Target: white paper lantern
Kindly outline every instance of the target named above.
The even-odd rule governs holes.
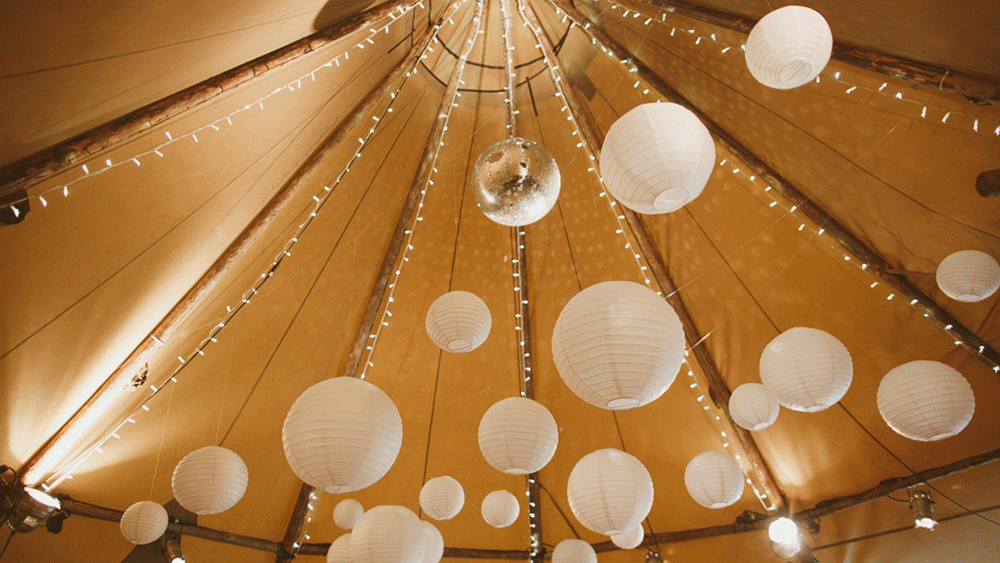
[[[411,510],[401,506],[377,506],[367,511],[359,520],[352,531],[350,543],[350,555],[353,563],[422,563],[426,552],[427,542],[427,534],[421,521]]]
[[[331,544],[326,556],[327,563],[352,563],[350,551],[351,534],[347,533],[338,537]]]
[[[282,437],[286,458],[295,474],[307,484],[334,494],[360,490],[378,481],[392,466],[400,450],[403,433],[402,422],[398,411],[390,398],[382,390],[363,380],[347,377],[339,377],[322,381],[312,386],[300,395],[287,414],[282,431]]]
[[[569,388],[579,397],[595,406],[615,410],[632,408],[644,405],[661,396],[675,379],[684,357],[685,342],[683,328],[677,315],[665,300],[647,287],[629,281],[609,281],[590,286],[573,297],[562,310],[555,324],[552,340],[553,357],[560,375]]]
[[[168,514],[161,504],[150,501],[140,501],[130,506],[123,514],[120,521],[121,534],[132,544],[141,545],[149,544],[162,536],[168,527]]]
[[[694,457],[686,467],[684,477],[685,485],[690,496],[699,504],[707,508],[717,509],[729,506],[738,501],[742,494],[744,487],[744,474],[736,461],[724,453],[710,451],[702,453]]]
[[[654,492],[650,474],[638,459],[622,451],[608,448],[595,451],[581,458],[574,467],[569,477],[567,488],[569,505],[574,515],[586,528],[603,535],[616,535],[640,525],[652,507]]]
[[[364,511],[363,507],[359,501],[352,499],[344,499],[337,504],[334,510],[334,520],[337,526],[345,530],[349,530],[353,528],[359,518],[363,515]]]
[[[786,6],[773,11],[762,18],[751,30],[745,46],[745,58],[748,69],[757,81],[766,86],[778,89],[791,89],[807,83],[819,75],[830,59],[833,43],[831,30],[823,16],[814,10],[803,6]]]
[[[612,543],[616,546],[623,549],[632,549],[638,547],[642,542],[644,538],[644,531],[640,523],[640,525],[625,531],[623,533],[610,536]]]
[[[964,429],[974,415],[975,399],[971,387],[961,373],[949,366],[935,361],[912,361],[899,366],[890,371],[880,383],[877,394],[877,404],[882,417],[893,430],[910,439],[921,441],[936,441],[956,435]]]
[[[489,493],[484,499],[481,506],[481,512],[484,519],[489,525],[498,528],[504,528],[509,526],[515,522],[519,514],[520,508],[517,498],[511,493],[505,490],[499,490]]]
[[[427,540],[424,558],[422,563],[439,563],[443,555],[444,549],[444,543],[443,538],[440,532],[434,525],[429,522],[423,521],[422,524],[424,528]]]
[[[556,546],[552,553],[552,563],[597,563],[598,561],[596,553],[592,546],[585,541],[578,539],[567,539],[559,542]]]
[[[432,341],[444,351],[456,353],[466,353],[478,348],[488,337],[491,326],[491,314],[485,302],[474,294],[463,291],[451,291],[437,298],[432,304],[427,313],[425,324],[427,332]]]
[[[173,472],[171,484],[174,497],[182,507],[198,515],[207,515],[220,513],[234,506],[244,496],[248,483],[248,470],[240,456],[228,449],[216,446],[207,446],[190,453],[180,461]]]
[[[776,396],[769,392],[764,385],[756,383],[746,383],[739,386],[732,392],[729,402],[729,411],[732,418],[735,423],[746,430],[755,431],[766,429],[774,423],[779,414],[780,404]]]
[[[558,442],[558,427],[549,410],[536,401],[521,397],[511,397],[499,401],[490,407],[481,419],[478,432],[478,438],[480,449],[484,457],[491,466],[505,474],[522,475],[540,471],[552,458],[556,450]]]
[[[765,348],[761,356],[759,365],[761,381],[768,391],[775,395],[782,406],[802,412],[815,412],[823,410],[836,403],[845,395],[852,381],[853,371],[852,359],[846,347],[835,337],[816,328],[795,327],[784,332],[772,340]]]
[[[420,491],[419,498],[420,508],[431,518],[437,520],[447,520],[452,518],[460,512],[464,505],[465,496],[464,491],[460,483],[450,476],[440,476],[427,481]]]
[[[948,296],[953,299],[964,302],[976,302],[984,300],[989,297],[1000,288],[1000,264],[990,255],[979,251],[971,250],[966,250],[953,253],[940,262],[936,272],[936,278],[939,288]]]
[[[600,155],[600,170],[605,186],[622,205],[642,214],[659,214],[675,211],[696,198],[703,190],[715,165],[715,146],[709,131],[691,111],[675,103],[647,103],[635,107],[616,120],[608,130]]]

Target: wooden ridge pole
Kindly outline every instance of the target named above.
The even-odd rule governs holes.
[[[303,530],[305,523],[316,488],[303,482],[282,541],[276,559],[276,563],[288,563],[295,558],[299,548],[298,540]]]
[[[895,267],[875,250],[867,245],[845,226],[778,173],[716,122],[667,84],[639,59],[631,58],[640,79],[650,85],[659,95],[692,111],[710,131],[715,141],[730,152],[760,178],[777,191],[814,223],[822,227],[828,235],[838,243],[842,250],[867,266],[873,275],[909,301],[915,300],[912,307],[948,329],[949,334],[962,343],[995,372],[1000,372],[1000,354],[971,330],[966,327],[903,276],[890,273]],[[590,24],[588,30],[599,42],[616,53],[632,53],[598,26]],[[547,0],[580,27],[590,22],[567,0]]]

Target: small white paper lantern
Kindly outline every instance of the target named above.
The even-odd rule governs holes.
[[[149,544],[162,536],[168,527],[168,514],[161,504],[150,501],[140,501],[130,506],[123,514],[120,521],[121,534],[132,544],[141,545]]]
[[[779,414],[780,404],[777,397],[770,393],[764,385],[756,383],[746,383],[739,386],[732,392],[729,402],[729,412],[734,422],[746,430],[755,431],[766,429],[774,423]]]
[[[651,509],[654,495],[652,479],[643,464],[636,458],[620,450],[608,448],[595,451],[580,459],[571,472],[567,485],[568,499],[571,510],[581,524],[592,531],[604,535],[616,535],[640,525]]]
[[[562,310],[555,324],[552,340],[553,357],[560,375],[571,391],[590,404],[612,410],[628,409],[644,405],[660,397],[675,379],[684,357],[685,339],[680,320],[669,304],[652,290],[642,285],[626,281],[610,281],[593,285],[576,294]]]
[[[824,17],[813,9],[801,6],[786,6],[768,13],[754,26],[748,37],[745,48],[745,58],[748,69],[757,81],[766,86],[778,89],[791,89],[807,83],[819,75],[830,59],[833,43],[832,32]]]
[[[964,429],[974,415],[975,399],[971,386],[961,373],[949,366],[935,361],[912,361],[892,369],[881,381],[877,394],[877,404],[882,417],[893,430],[910,439],[921,441],[936,441],[956,435]]]
[[[478,432],[478,438],[480,449],[484,457],[491,466],[505,474],[522,475],[540,471],[552,458],[556,450],[558,442],[558,426],[548,409],[536,401],[521,397],[510,397],[499,401],[490,407],[481,419]]]
[[[768,391],[775,395],[782,406],[802,412],[818,412],[836,403],[846,394],[853,378],[853,366],[850,354],[845,346],[835,337],[818,329],[803,327],[795,327],[784,332],[773,339],[765,348],[761,356],[759,366],[761,381]]]
[[[337,526],[345,530],[351,530],[354,526],[359,518],[363,515],[364,511],[363,507],[360,502],[354,499],[344,499],[337,504],[334,510],[334,520]]]
[[[936,278],[939,288],[950,298],[964,302],[976,302],[984,300],[989,297],[1000,288],[1000,264],[990,255],[979,251],[971,250],[966,250],[953,253],[940,262],[936,272]]]
[[[378,481],[392,466],[400,450],[403,433],[402,422],[398,411],[390,398],[382,390],[364,380],[347,377],[339,377],[322,381],[312,386],[300,395],[287,414],[282,431],[282,437],[286,458],[295,474],[307,484],[334,494],[360,490]]]
[[[616,546],[623,549],[632,549],[638,547],[642,542],[644,538],[644,531],[640,523],[640,525],[625,531],[623,533],[610,536],[612,543]]]
[[[367,511],[359,520],[352,531],[350,543],[350,555],[353,563],[422,563],[426,552],[427,542],[427,533],[421,521],[411,510],[401,506],[377,506]]]
[[[585,541],[578,539],[567,539],[559,542],[553,551],[551,559],[552,563],[597,563],[598,559],[595,551],[591,545]]]
[[[326,555],[327,563],[352,563],[350,551],[351,533],[347,533],[340,536],[333,541]]]
[[[435,344],[444,351],[456,353],[466,353],[478,348],[488,337],[491,327],[491,314],[485,302],[474,294],[463,291],[451,291],[437,298],[430,307],[427,313],[425,324],[428,335]]]
[[[504,528],[509,526],[515,522],[519,514],[520,508],[517,498],[511,493],[505,490],[498,490],[488,494],[484,499],[481,506],[481,512],[484,519],[489,525],[498,528]]]
[[[443,538],[440,532],[434,525],[429,522],[423,521],[422,524],[424,528],[427,540],[424,559],[422,563],[439,563],[443,555],[444,547],[444,543]]]
[[[173,472],[171,484],[174,497],[182,507],[198,515],[207,515],[220,513],[234,506],[243,496],[248,485],[248,470],[240,456],[228,449],[216,446],[207,446],[190,453],[180,461]]]
[[[715,146],[709,131],[691,111],[675,103],[648,103],[637,106],[616,120],[608,130],[600,155],[600,171],[606,187],[621,204],[636,212],[646,214],[663,214],[679,209],[700,195],[708,181],[715,164]]]
[[[684,477],[685,485],[690,496],[699,504],[707,508],[717,509],[729,506],[738,501],[742,494],[744,487],[744,474],[736,461],[724,453],[711,451],[701,453],[693,458],[686,467]]]
[[[460,483],[450,476],[440,476],[427,481],[420,491],[419,498],[420,508],[431,518],[437,520],[449,520],[458,514],[464,506],[465,496],[464,491]]]

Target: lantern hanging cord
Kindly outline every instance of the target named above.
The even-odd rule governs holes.
[[[504,65],[506,100],[508,110],[507,121],[508,137],[518,137],[518,131],[516,117],[515,92],[514,67],[512,59],[512,52],[513,48],[510,42],[510,33],[512,26],[512,17],[510,9],[509,0],[499,0],[501,17],[503,22],[501,36],[501,45],[503,52],[502,56]]]

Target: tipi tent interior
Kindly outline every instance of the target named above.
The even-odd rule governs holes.
[[[1000,41],[1000,5],[993,1],[903,3],[812,0],[833,33],[832,57],[815,78],[791,90],[764,86],[748,70],[748,33],[765,15],[788,4],[779,0],[386,0],[253,0],[47,3],[7,2],[0,79],[0,157],[4,227],[0,227],[0,383],[6,562],[165,561],[178,539],[186,561],[319,561],[344,530],[333,521],[334,506],[353,498],[366,509],[400,505],[439,529],[447,561],[544,560],[567,538],[592,544],[600,562],[781,561],[767,528],[780,515],[794,519],[802,544],[791,560],[833,562],[1000,561],[1000,410],[990,398],[1000,396],[1000,293],[969,303],[945,295],[934,274],[946,256],[969,249],[1000,258]],[[676,312],[685,332],[667,390],[642,406],[614,410],[593,405],[568,386],[552,352],[559,315],[582,290],[610,280],[629,282]],[[402,444],[383,477],[356,492],[306,485],[287,462],[282,428],[295,400],[314,384],[341,376],[360,379],[388,395],[402,420]],[[702,194],[670,213],[636,213],[602,184],[603,141],[616,120],[643,104],[679,103],[706,126],[716,147],[711,172]],[[783,407],[771,427],[750,432],[732,422],[729,394],[745,383],[760,383],[764,347],[796,326],[823,330],[848,349],[853,367],[849,389],[816,413]],[[558,200],[543,218],[515,228],[490,220],[477,202],[478,156],[512,132],[547,149],[562,175]],[[880,384],[891,369],[916,361],[939,362],[960,374],[975,396],[974,414],[955,436],[929,441],[907,438],[888,425],[880,409]],[[479,446],[480,421],[492,404],[509,397],[533,397],[556,421],[559,443],[549,463],[529,474],[505,474],[488,464]],[[644,465],[653,485],[652,508],[635,518],[644,532],[639,548],[622,549],[585,522],[585,510],[619,512],[639,485],[611,471],[571,499],[567,482],[581,458],[610,447]],[[217,445],[241,457],[249,478],[244,494],[228,511],[195,515],[175,503],[175,468],[185,455]],[[485,342],[465,354],[440,349],[428,335],[426,316],[433,302],[452,290],[476,294],[488,308],[491,325]],[[721,452],[738,464],[742,489],[728,505],[712,509],[696,503],[684,481],[689,462],[703,452]],[[141,547],[122,538],[121,512],[143,500],[169,506],[171,521],[164,535]],[[356,527],[346,562],[417,563],[432,555],[400,540],[410,528],[389,526],[380,546],[356,550]],[[462,485],[465,507],[450,520],[431,520],[419,500],[425,481],[448,474]],[[918,419],[959,393],[936,376],[898,391]],[[511,526],[486,524],[480,503],[497,489],[513,493],[520,510]],[[639,313],[611,319],[635,337],[624,353],[639,358],[660,344]],[[60,505],[35,531],[14,534],[32,506],[24,487],[48,492]],[[936,529],[916,528],[913,494],[930,493]],[[232,485],[232,473],[206,476],[207,496]],[[384,439],[379,426],[352,428],[360,441]],[[804,370],[833,361],[812,356]],[[317,408],[305,416],[340,416]]]

